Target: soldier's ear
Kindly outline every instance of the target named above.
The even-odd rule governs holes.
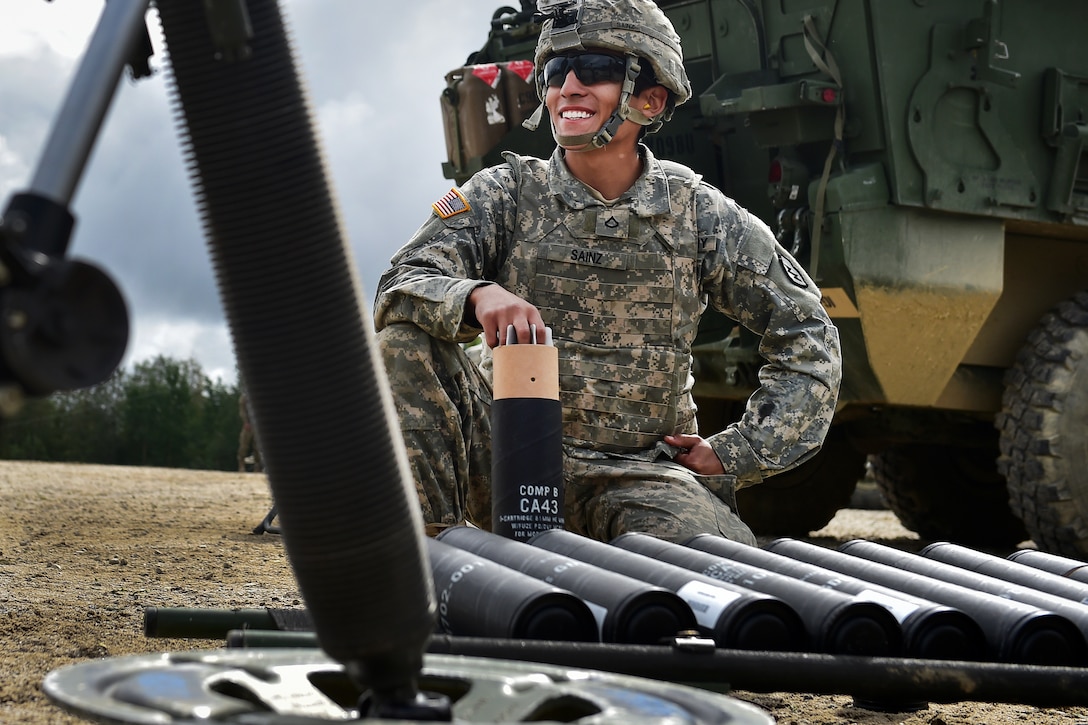
[[[639,94],[637,104],[632,104],[641,111],[647,117],[653,118],[659,115],[665,110],[668,98],[668,90],[662,86],[656,85],[648,88]]]

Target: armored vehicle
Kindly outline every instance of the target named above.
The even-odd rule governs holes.
[[[1041,548],[1082,558],[1088,554],[1088,93],[1087,3],[1068,0],[658,0],[682,37],[694,97],[647,143],[657,155],[685,163],[765,220],[817,281],[844,343],[844,379],[836,421],[818,458],[739,493],[741,513],[759,534],[796,534],[819,528],[847,503],[867,461],[887,501],[905,525],[927,538],[981,545],[1011,545],[1029,537]],[[499,160],[503,149],[548,156],[554,143],[546,129],[532,134],[519,124],[535,107],[531,60],[537,32],[533,1],[495,11],[484,45],[449,75],[441,98],[447,141],[446,177],[459,181]],[[733,419],[756,384],[757,339],[720,315],[704,319],[695,351],[697,400],[703,429],[718,429]]]

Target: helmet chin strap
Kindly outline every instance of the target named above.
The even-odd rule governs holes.
[[[557,134],[553,125],[553,137],[559,146],[566,148],[576,148],[588,145],[594,148],[601,148],[609,143],[625,120],[630,120],[642,126],[648,126],[655,122],[653,118],[648,117],[640,111],[631,107],[629,103],[633,95],[635,82],[641,71],[639,60],[636,55],[626,54],[626,71],[617,107],[597,132],[571,136]],[[522,124],[527,128],[534,131],[538,126],[544,110],[544,103],[541,103],[532,116]]]

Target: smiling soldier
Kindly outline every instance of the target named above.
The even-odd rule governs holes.
[[[659,128],[691,94],[678,36],[664,13],[649,0],[540,0],[544,20],[534,59],[540,108],[525,124],[535,129],[546,111],[557,146],[549,160],[504,154],[505,163],[481,171],[433,205],[433,214],[393,259],[378,286],[375,322],[428,532],[464,522],[490,529],[490,355],[476,366],[460,346],[483,333],[488,348],[506,343],[504,331],[512,325],[521,344],[550,326],[559,351],[564,450],[565,519],[570,530],[605,541],[631,530],[677,540],[707,532],[754,544],[754,535],[736,513],[735,491],[804,462],[818,451],[829,428],[839,389],[841,365],[837,331],[822,308],[818,288],[763,223],[684,166],[656,158],[640,139]],[[760,336],[764,364],[744,415],[721,432],[699,433],[693,399],[692,341],[708,304]]]

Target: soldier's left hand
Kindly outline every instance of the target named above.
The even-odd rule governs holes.
[[[679,434],[664,436],[665,442],[682,450],[672,459],[677,463],[700,475],[720,475],[725,473],[722,463],[709,443],[698,435],[690,434]]]

